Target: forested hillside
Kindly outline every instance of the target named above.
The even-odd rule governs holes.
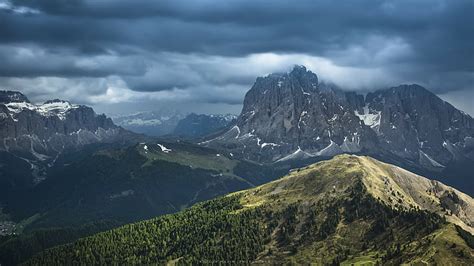
[[[284,262],[301,263],[310,261],[327,264],[366,262],[389,264],[411,263],[472,264],[474,260],[472,252],[472,198],[434,181],[425,182],[418,176],[402,172],[396,168],[365,157],[339,156],[332,160],[320,163],[292,172],[289,176],[262,186],[199,204],[179,213],[124,226],[45,251],[32,259],[26,264],[139,264],[173,262],[184,263],[217,263]],[[448,204],[438,193],[455,195],[457,202]],[[385,189],[391,192],[384,195],[378,193]],[[433,186],[438,188],[437,192],[432,191]],[[420,184],[415,187],[412,182]]]

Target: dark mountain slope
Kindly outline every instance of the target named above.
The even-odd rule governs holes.
[[[235,121],[236,117],[235,115],[218,115],[196,114],[192,113],[187,116],[179,121],[175,129],[174,130],[173,135],[181,137],[190,138],[198,138],[203,137],[220,130],[226,127]]]
[[[54,166],[48,169],[48,178],[34,187],[17,191],[8,195],[3,210],[9,223],[13,222],[15,235],[0,237],[0,263],[7,265],[20,263],[36,253],[53,246],[73,241],[82,237],[127,223],[134,222],[164,214],[177,212],[198,202],[216,197],[231,192],[252,187],[272,180],[288,172],[288,168],[270,167],[234,159],[229,155],[222,154],[214,150],[186,143],[168,143],[159,141],[143,143],[135,145],[97,144],[86,146],[76,153],[67,153],[59,156]]]
[[[58,159],[56,166],[51,168],[47,179],[36,186],[9,198],[6,210],[17,221],[35,217],[27,227],[31,229],[64,226],[79,225],[103,219],[116,220],[122,223],[137,221],[163,214],[176,212],[197,202],[264,183],[282,175],[287,169],[280,170],[236,160],[228,155],[220,154],[213,150],[188,144],[148,142],[126,147],[107,147],[83,150],[83,155],[76,154],[74,158]]]

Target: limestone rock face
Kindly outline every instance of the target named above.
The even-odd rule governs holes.
[[[416,160],[428,167],[441,167],[453,160],[460,160],[466,157],[474,158],[472,153],[474,132],[474,120],[468,115],[459,110],[419,85],[404,85],[368,94],[366,98],[366,109],[381,113],[380,126],[377,133],[383,148],[403,157]]]
[[[113,141],[128,133],[114,124],[111,119],[103,115],[96,114],[92,108],[81,105],[75,105],[65,101],[56,99],[40,104],[32,104],[25,95],[14,91],[0,91],[0,151],[13,153],[29,162],[52,160],[57,155],[64,150],[79,148],[87,144],[108,141]]]
[[[453,161],[467,159],[474,159],[474,120],[468,115],[450,105],[419,85],[404,85],[371,93],[366,96],[341,90],[334,85],[319,82],[317,75],[308,70],[303,66],[296,66],[289,73],[273,74],[258,78],[245,97],[243,109],[235,125],[219,135],[205,141],[201,145],[223,149],[247,159],[260,162],[272,162],[322,156],[333,156],[341,153],[386,154],[411,161],[426,168],[435,169],[441,168]]]

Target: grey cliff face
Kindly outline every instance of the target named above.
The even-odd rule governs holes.
[[[298,159],[317,156],[331,156],[344,152],[356,153],[366,149],[373,149],[377,147],[377,141],[375,133],[365,126],[361,122],[352,110],[352,104],[360,104],[361,98],[353,94],[343,92],[333,86],[318,82],[317,76],[302,66],[296,66],[290,73],[280,74],[272,74],[264,78],[258,78],[254,85],[246,95],[243,110],[235,126],[223,135],[204,144],[211,146],[223,144],[234,153],[240,153],[247,159],[268,162],[290,159]]]
[[[474,158],[472,152],[472,139],[474,135],[474,120],[468,115],[462,112],[419,85],[403,85],[396,87],[368,94],[366,98],[366,106],[371,110],[381,113],[381,122],[377,133],[383,148],[401,156],[431,167],[441,167],[453,160],[461,160],[466,158]]]
[[[429,168],[442,168],[451,161],[474,157],[473,147],[474,123],[472,118],[440,99],[435,95],[418,85],[406,85],[370,93],[365,97],[354,92],[345,92],[333,85],[319,82],[317,76],[302,66],[296,66],[290,73],[274,74],[258,78],[246,95],[242,112],[238,118],[236,125],[224,133],[201,143],[203,145],[227,150],[246,159],[262,162],[272,162],[322,156],[331,156],[342,153],[360,153],[364,154],[387,153],[415,162]]]
[[[58,100],[47,101],[43,104],[36,105],[31,103],[24,95],[18,92],[4,91],[0,91],[0,150],[17,154],[29,162],[50,160],[66,149],[72,149],[81,147],[87,144],[105,141],[111,141],[119,136],[123,130],[113,124],[112,120],[103,115],[97,115],[90,107],[79,105],[74,105],[66,101]]]

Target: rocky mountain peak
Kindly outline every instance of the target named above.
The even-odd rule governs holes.
[[[290,72],[284,73],[276,73],[270,74],[265,77],[259,77],[253,86],[247,93],[244,100],[244,112],[250,112],[255,111],[257,105],[266,105],[270,110],[282,104],[290,105],[294,104],[299,105],[312,93],[317,93],[318,79],[317,75],[303,67],[296,65]]]
[[[305,66],[299,65],[295,65],[293,69],[289,72],[289,76],[294,78],[301,82],[302,87],[307,81],[311,81],[311,85],[316,84],[318,83],[318,79],[317,75],[309,70],[307,70]]]
[[[361,125],[359,118],[350,109],[351,105],[364,100],[346,93],[332,84],[319,83],[317,75],[302,66],[295,66],[292,71],[284,74],[272,74],[262,78],[258,78],[245,97],[243,110],[237,121],[236,125],[225,134],[229,137],[224,137],[228,143],[237,141],[236,148],[240,146],[243,150],[233,152],[241,153],[249,159],[255,160],[274,161],[305,158],[317,156],[330,156],[344,152],[358,152],[365,146],[373,146],[374,133],[370,129]]]
[[[48,104],[59,103],[63,103],[72,104],[68,101],[59,99],[55,99],[51,100],[48,100],[44,102],[44,104]]]
[[[331,156],[342,153],[387,154],[392,158],[412,164],[420,165],[424,168],[437,171],[444,168],[452,162],[467,159],[474,160],[474,120],[468,115],[450,105],[422,86],[414,84],[394,87],[371,92],[365,97],[355,92],[344,91],[333,84],[318,81],[318,76],[302,66],[295,66],[292,71],[282,74],[273,74],[259,78],[245,96],[243,109],[235,125],[219,136],[203,142],[203,145],[224,148],[249,160],[271,162],[318,157]]]
[[[4,90],[0,90],[0,104],[14,103],[15,101],[16,103],[23,102],[30,103],[30,102],[26,96],[20,92],[16,91]]]

